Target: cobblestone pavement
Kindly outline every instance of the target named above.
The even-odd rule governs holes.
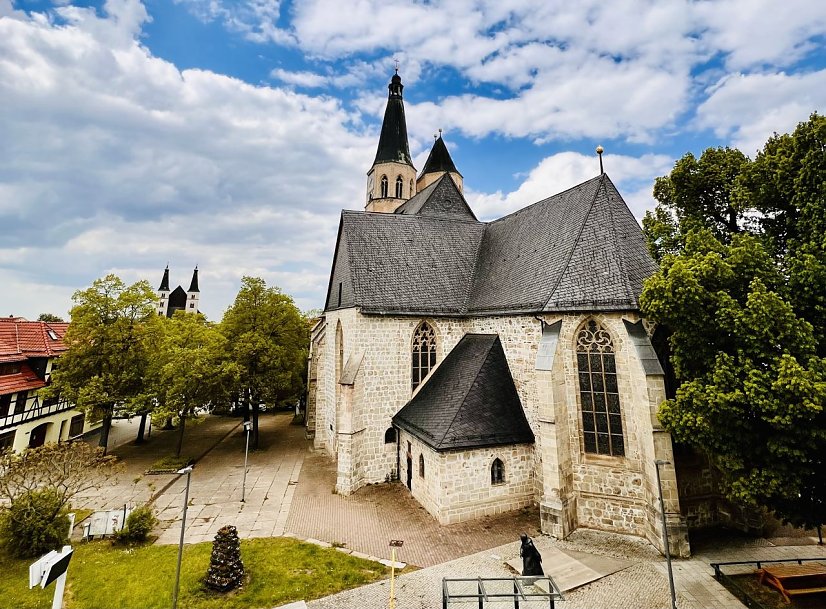
[[[561,609],[626,608],[668,609],[671,603],[664,559],[643,539],[579,529],[563,542],[547,537],[534,538],[540,553],[552,546],[629,560],[635,563],[628,568],[566,593],[565,600],[557,604]],[[772,546],[756,541],[742,543],[724,539],[704,547],[691,559],[673,561],[678,606],[682,609],[707,609],[725,608],[740,609],[745,607],[715,580],[709,563],[742,560],[765,560],[795,557],[826,557],[826,546]],[[442,578],[508,577],[514,574],[504,563],[518,557],[519,542],[513,542],[401,576],[396,581],[397,608],[402,609],[419,609],[441,607]],[[340,609],[387,606],[389,597],[389,582],[385,580],[307,603],[310,609]],[[520,602],[522,608],[547,607],[547,602],[534,601],[530,603]],[[513,602],[484,605],[489,609],[511,606]]]

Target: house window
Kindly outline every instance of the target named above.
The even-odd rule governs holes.
[[[21,368],[19,363],[16,362],[12,363],[0,364],[0,375],[7,375],[16,374],[20,372]]]
[[[435,332],[431,325],[426,322],[422,322],[417,328],[413,335],[412,350],[412,389],[415,390],[436,364],[436,337]]]
[[[419,476],[423,478],[424,478],[425,474],[425,465],[424,461],[423,454],[419,454]]]
[[[380,182],[380,196],[385,199],[388,195],[388,180],[386,175],[382,175]]]
[[[8,416],[11,402],[11,394],[6,394],[4,395],[0,395],[0,417],[4,417]]]
[[[14,411],[15,414],[20,414],[26,411],[26,405],[28,398],[28,391],[20,391],[17,395]]]
[[[47,332],[47,333],[51,340],[58,340],[58,337],[56,333],[52,329],[48,329]]]
[[[497,457],[493,462],[491,466],[491,484],[495,485],[497,484],[501,484],[505,482],[504,473],[504,465],[502,461]]]
[[[386,430],[384,437],[384,444],[396,443],[396,433],[395,428],[391,427]]]
[[[0,434],[0,453],[12,449],[16,432],[17,431],[13,430]]]
[[[613,343],[609,332],[594,320],[589,320],[578,333],[576,347],[585,452],[615,456],[624,456],[624,441]]]
[[[69,437],[72,438],[82,435],[84,426],[85,414],[80,414],[72,417],[69,430]]]
[[[403,178],[399,175],[396,180],[396,198],[403,198]]]

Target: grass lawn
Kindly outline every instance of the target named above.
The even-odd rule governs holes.
[[[189,609],[227,608],[264,608],[302,599],[309,600],[384,578],[389,570],[380,564],[356,558],[333,549],[324,548],[287,538],[261,538],[241,541],[241,553],[248,579],[242,588],[226,594],[215,593],[204,588],[202,582],[208,567],[212,544],[204,543],[184,546],[179,599],[179,607]],[[132,609],[169,608],[171,603],[178,546],[145,546],[131,549],[113,546],[107,540],[77,545],[70,565],[64,606],[68,609]],[[54,588],[28,590],[28,566],[32,560],[18,560],[1,556],[0,561],[0,605],[22,609],[49,608]]]

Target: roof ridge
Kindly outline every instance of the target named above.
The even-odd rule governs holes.
[[[631,300],[638,304],[638,298],[634,296],[629,281],[628,274],[623,254],[624,248],[619,247],[616,223],[615,221],[611,196],[606,187],[606,193],[608,214],[610,218],[610,230],[613,236],[613,241],[618,264],[620,268],[621,278],[627,297]],[[606,181],[603,180],[603,187]]]
[[[494,344],[499,338],[497,333],[492,335],[496,337],[488,348],[484,358],[480,358],[481,362],[472,379],[468,385],[467,392],[464,393],[461,403],[454,413],[453,417],[448,425],[445,426],[444,432],[439,442],[440,446],[442,444],[456,419],[462,410],[462,407],[467,399],[467,395],[478,379],[482,369],[490,356]],[[467,332],[454,347],[454,349],[468,336]],[[450,354],[449,353],[445,357],[445,361]]]
[[[572,242],[571,248],[566,257],[565,262],[557,278],[542,307],[543,311],[548,305],[548,304],[559,286],[568,268],[582,236],[583,231],[592,212],[601,188],[604,188],[604,176],[607,174],[602,174],[598,177],[600,184],[596,189],[592,200],[587,212],[584,216],[576,237]]]
[[[424,215],[416,214],[403,214],[380,212],[373,212],[353,210],[341,210],[343,215],[345,213],[360,216],[377,216],[399,218],[403,218],[407,221],[416,221],[416,219],[425,218],[441,221],[460,222],[475,225],[486,225],[490,222],[483,222],[476,219],[470,219],[444,215],[432,215],[428,214]]]
[[[493,224],[510,217],[515,216],[531,208],[555,198],[557,198],[577,188],[596,180],[601,180],[601,178],[608,174],[601,174],[601,175],[594,177],[572,186],[567,189],[525,206],[495,220],[488,222],[488,224]]]
[[[476,283],[477,272],[481,264],[481,258],[480,253],[484,242],[488,234],[490,223],[484,223],[482,234],[478,242],[474,256],[474,265],[471,273],[466,292],[463,312],[466,313],[470,310],[470,301],[473,294],[473,289]]]

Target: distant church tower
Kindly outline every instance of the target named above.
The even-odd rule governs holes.
[[[366,211],[391,213],[416,193],[416,170],[412,163],[409,148],[402,95],[403,86],[397,69],[388,86],[389,94],[375,159],[371,168],[368,172]]]
[[[164,272],[161,283],[158,289],[158,296],[159,298],[157,311],[159,315],[164,315],[171,318],[175,311],[180,310],[195,313],[199,312],[199,299],[200,295],[198,281],[198,272],[197,265],[194,270],[189,289],[186,293],[179,284],[174,290],[170,291],[169,282],[169,268],[167,264]]]

